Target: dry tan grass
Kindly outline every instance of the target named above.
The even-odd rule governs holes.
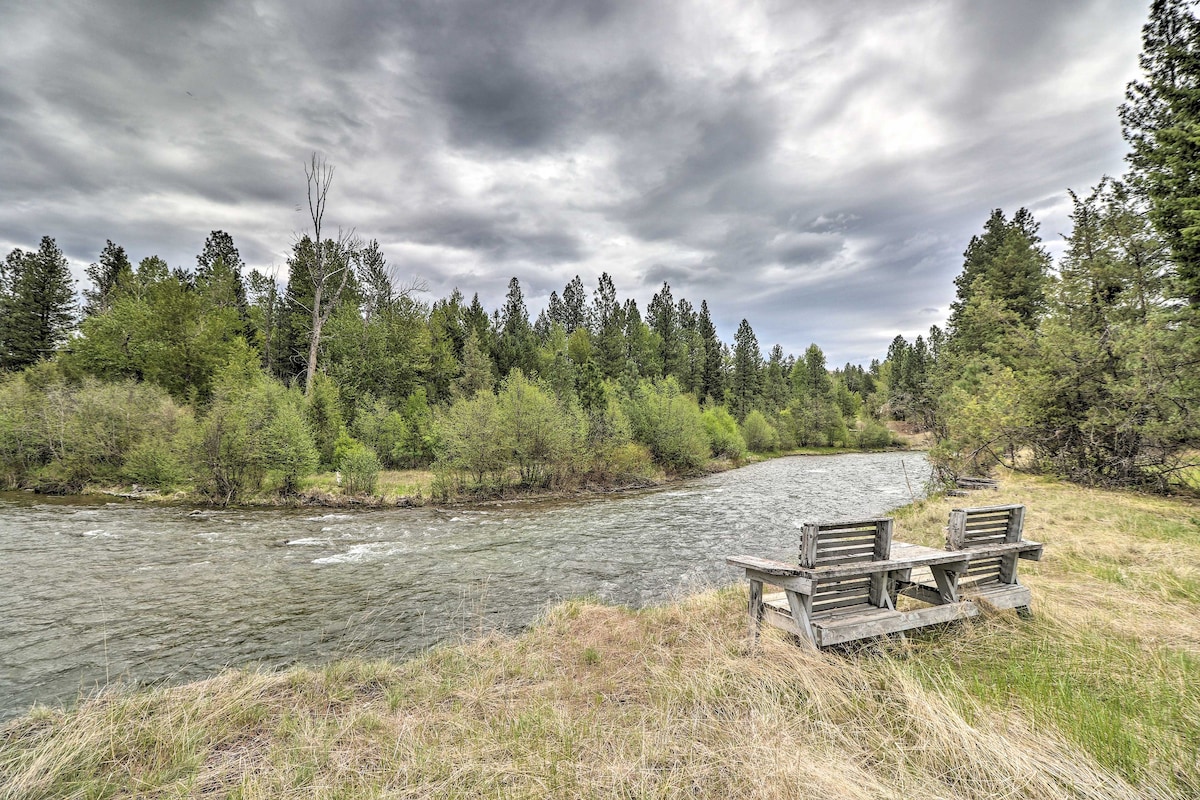
[[[989,503],[1016,499],[1030,504],[1029,536],[1048,543],[1045,562],[1023,570],[1035,592],[1038,619],[1024,623],[1008,612],[897,644],[872,645],[852,653],[812,653],[772,630],[752,649],[744,639],[744,591],[738,586],[638,612],[577,601],[557,606],[539,625],[518,637],[493,637],[435,650],[406,664],[353,662],[276,674],[230,672],[205,682],[141,692],[114,691],[84,701],[75,712],[39,710],[0,731],[0,796],[16,798],[101,797],[450,797],[1045,798],[1182,797],[1200,789],[1194,730],[1200,731],[1200,699],[1188,679],[1196,670],[1171,659],[1194,651],[1198,636],[1183,623],[1197,612],[1197,601],[1166,588],[1165,571],[1191,579],[1198,539],[1189,527],[1194,505],[1118,495],[1070,497],[1078,490],[1011,477],[1004,493],[969,497]],[[952,500],[924,502],[901,515],[899,537],[936,542]],[[1125,717],[1129,731],[1113,734],[1093,730],[1111,716],[1110,700]],[[1092,573],[1114,558],[1130,582],[1099,580]],[[1108,697],[1116,669],[1138,675],[1115,685],[1120,697]],[[1174,704],[1162,719],[1139,708]]]

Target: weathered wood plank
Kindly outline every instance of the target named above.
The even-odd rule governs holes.
[[[853,580],[840,583],[824,583],[818,582],[813,593],[814,598],[838,594],[842,595],[854,592],[861,592],[864,596],[870,584],[870,575]]]
[[[726,562],[731,565],[755,570],[764,573],[774,575],[795,575],[800,573],[800,569],[796,565],[765,558],[743,555],[727,557]]]
[[[763,595],[763,584],[760,580],[750,579],[750,586],[748,610],[749,620],[749,638],[753,641],[757,639],[760,624],[764,614]]]
[[[934,606],[908,612],[880,609],[870,613],[834,621],[815,622],[817,642],[822,647],[893,633],[939,623],[976,616],[980,613],[976,605],[969,602],[959,602],[954,604]]]
[[[811,593],[814,583],[813,579],[796,576],[781,576],[764,573],[751,569],[746,569],[746,575],[749,580],[756,580],[784,589],[806,593]]]
[[[1031,606],[1031,593],[1028,587],[1018,584],[991,583],[980,586],[963,587],[963,596],[968,599],[974,598],[979,599],[999,609],[1023,608]]]
[[[1024,508],[1023,504],[1004,504],[1006,505],[983,506],[959,508],[954,511],[964,511],[972,513],[1006,512],[1018,508]]]
[[[865,553],[866,554],[850,555],[839,557],[819,558],[816,567],[817,569],[832,568],[842,565],[871,563],[875,561],[873,554]]]
[[[843,607],[864,605],[873,607],[867,595],[866,593],[825,600],[818,598],[814,598],[812,606],[814,615],[819,615],[820,613]]]
[[[845,543],[838,543],[836,547],[823,543],[819,546],[817,555],[818,561],[822,556],[836,555],[840,555],[863,552],[873,553],[875,549],[875,542],[873,538],[869,540],[856,541]]]

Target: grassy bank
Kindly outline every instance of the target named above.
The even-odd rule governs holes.
[[[1026,502],[1028,535],[1048,544],[1043,563],[1021,565],[1034,594],[1036,618],[1025,622],[1008,613],[849,653],[812,653],[769,631],[755,653],[744,642],[744,590],[735,586],[637,612],[584,602],[561,604],[528,633],[445,646],[407,663],[356,662],[276,674],[233,671],[205,682],[141,692],[113,691],[85,700],[73,711],[37,710],[0,731],[0,796],[28,798],[150,796],[314,797],[899,797],[1187,797],[1200,793],[1200,504],[1089,490],[1006,475],[1001,492],[972,495],[967,503]],[[898,513],[898,537],[937,543],[949,508],[965,500],[925,501]]]

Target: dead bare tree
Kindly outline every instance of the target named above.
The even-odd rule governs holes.
[[[312,322],[305,381],[305,394],[311,396],[317,367],[322,328],[335,308],[347,284],[359,246],[354,230],[344,231],[339,227],[337,238],[326,242],[322,237],[322,228],[329,190],[333,179],[334,168],[314,152],[305,168],[308,205],[312,223],[313,247],[312,257],[308,259],[308,269],[314,290],[311,310]]]

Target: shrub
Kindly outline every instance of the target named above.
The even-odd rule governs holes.
[[[702,417],[703,425],[711,446],[714,456],[728,458],[738,461],[745,458],[747,453],[747,444],[733,417],[724,406],[712,405],[703,412]]]
[[[704,429],[701,412],[694,398],[681,392],[674,376],[655,382],[641,381],[628,402],[628,414],[635,438],[647,446],[657,462],[671,469],[682,471],[691,470],[701,466],[710,456],[709,441]]]
[[[378,476],[381,466],[375,450],[356,442],[340,457],[339,468],[341,472],[343,493],[348,495],[367,494],[374,494],[377,486]]]
[[[779,445],[779,438],[775,427],[771,425],[763,414],[756,409],[750,412],[743,424],[743,433],[747,445],[751,451],[761,453],[777,450]]]
[[[482,484],[485,476],[499,474],[506,465],[504,443],[499,433],[499,417],[496,396],[488,389],[480,389],[474,397],[458,399],[447,412],[444,426],[444,451],[441,462],[460,471],[473,475],[477,484]]]

